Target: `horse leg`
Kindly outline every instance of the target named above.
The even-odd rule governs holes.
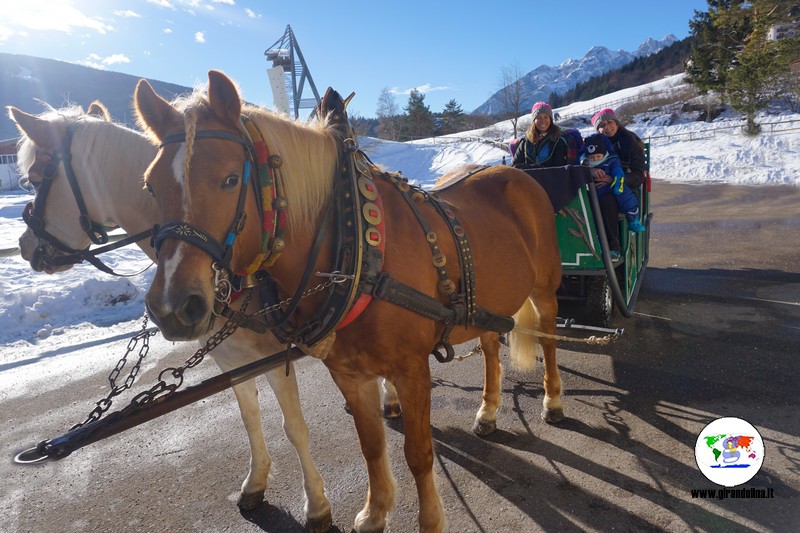
[[[402,411],[396,389],[392,383],[383,377],[381,380],[383,396],[383,416],[388,419],[394,419],[398,418],[402,415]]]
[[[484,386],[481,406],[476,415],[475,421],[472,428],[474,433],[480,436],[489,435],[497,429],[496,420],[501,401],[501,386],[502,370],[499,357],[500,342],[498,333],[488,332],[480,336],[480,344],[484,357]]]
[[[258,394],[255,379],[233,386],[233,390],[237,400],[242,420],[246,430],[250,447],[250,469],[242,485],[240,494],[237,504],[241,509],[250,510],[260,505],[264,498],[271,461],[264,438]],[[220,366],[223,371],[227,371],[221,364]]]
[[[515,328],[509,336],[510,346],[510,358],[515,367],[522,370],[533,370],[539,348],[543,351],[544,365],[544,383],[545,395],[543,403],[542,419],[549,423],[557,423],[564,419],[563,405],[561,399],[561,385],[556,358],[556,341],[526,332],[526,330],[539,331],[553,335],[556,333],[557,300],[553,289],[545,289],[539,290],[535,288],[532,296],[526,299],[522,307],[515,315]]]
[[[431,393],[430,378],[430,370],[427,360],[409,357],[403,360],[408,361],[401,375],[393,376],[392,381],[396,386],[403,409],[404,431],[405,436],[404,450],[407,463],[415,479],[419,502],[419,532],[424,533],[441,533],[445,526],[445,517],[439,494],[436,487],[433,469],[433,454],[430,424]]]
[[[544,383],[545,395],[543,403],[542,419],[548,423],[558,423],[564,419],[564,414],[561,396],[562,388],[556,360],[556,339],[540,337],[539,342],[543,350],[544,366]],[[549,287],[535,286],[533,294],[529,300],[534,308],[537,319],[537,329],[551,335],[556,335],[556,319],[558,311],[558,304],[554,289]]]
[[[309,448],[308,428],[302,412],[294,368],[290,363],[288,376],[282,367],[266,373],[266,377],[275,394],[283,415],[283,429],[296,451],[303,475],[305,501],[304,510],[306,518],[306,530],[310,532],[324,532],[329,530],[332,524],[331,505],[325,494],[323,480],[312,459]]]
[[[355,520],[353,529],[358,533],[382,532],[386,525],[387,516],[394,506],[396,486],[392,474],[387,452],[385,432],[380,410],[380,394],[377,380],[360,378],[331,371],[331,375],[342,393],[351,411],[359,439],[359,443],[367,466],[369,485],[365,506],[358,514]]]

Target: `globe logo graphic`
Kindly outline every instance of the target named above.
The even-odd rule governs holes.
[[[727,487],[734,487],[747,482],[759,471],[764,459],[764,446],[762,438],[754,426],[742,419],[733,417],[724,417],[715,420],[706,426],[697,438],[695,449],[695,456],[699,468],[706,478],[715,483]]]

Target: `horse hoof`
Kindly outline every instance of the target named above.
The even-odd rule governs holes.
[[[237,504],[240,509],[245,511],[249,511],[254,509],[263,503],[266,503],[264,499],[264,491],[259,491],[261,492],[249,493],[250,494],[241,493],[238,500]]]
[[[396,419],[401,417],[402,413],[401,408],[399,404],[385,404],[383,410],[384,418],[389,419]]]
[[[332,515],[329,510],[327,513],[319,517],[313,518],[308,518],[306,525],[306,531],[310,533],[327,533],[332,527]]]
[[[496,421],[476,420],[473,425],[472,429],[475,434],[479,436],[486,436],[496,431],[497,428]]]
[[[546,423],[553,424],[561,422],[565,418],[564,415],[563,408],[556,408],[552,409],[544,409],[541,414],[541,417]]]

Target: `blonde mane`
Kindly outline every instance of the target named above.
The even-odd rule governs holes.
[[[241,112],[255,124],[263,137],[270,155],[279,155],[283,162],[278,171],[283,179],[284,194],[288,202],[287,216],[289,226],[300,230],[305,229],[313,231],[315,221],[331,196],[334,176],[339,164],[339,149],[327,117],[304,123],[260,107],[244,104]],[[183,114],[186,130],[186,164],[188,176],[188,161],[192,152],[198,116],[206,116],[210,113],[207,94],[204,88],[196,87],[191,95],[176,98],[170,105]],[[244,127],[240,124],[242,134],[249,137]]]

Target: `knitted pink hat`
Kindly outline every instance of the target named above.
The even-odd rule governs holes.
[[[598,124],[604,121],[609,119],[614,120],[619,125],[619,121],[613,109],[609,108],[605,108],[598,112],[592,117],[591,122],[593,126],[597,128]]]
[[[534,121],[539,114],[545,114],[549,116],[552,122],[553,118],[553,112],[551,106],[544,102],[536,102],[532,107],[531,111]]]

